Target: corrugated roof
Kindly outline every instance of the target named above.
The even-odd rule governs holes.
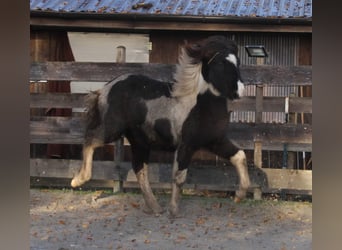
[[[288,18],[312,18],[312,0],[148,0],[144,1],[140,0],[30,0],[30,11],[73,13],[78,13],[117,14],[135,14],[189,16],[200,16],[217,17],[232,16],[237,17]]]

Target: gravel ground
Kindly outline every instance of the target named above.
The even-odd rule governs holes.
[[[83,192],[68,190],[30,189],[30,248],[36,250],[45,249],[60,250],[83,249],[137,249],[141,250],[160,249],[164,250],[171,249],[179,250],[186,249],[210,249],[255,250],[262,249],[279,250],[298,249],[303,250],[312,249],[312,203],[268,200],[256,201],[248,199],[236,205],[230,198],[183,196],[180,205],[181,212],[179,218],[170,219],[166,212],[158,217],[146,214],[142,211],[143,203],[141,195],[132,193],[110,194],[103,191],[89,192]],[[157,195],[162,206],[166,207],[170,195]]]

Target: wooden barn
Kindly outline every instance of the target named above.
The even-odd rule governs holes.
[[[168,0],[131,1],[113,0],[62,1],[58,0],[30,0],[31,65],[48,62],[82,62],[117,63],[121,61],[119,51],[124,51],[124,63],[176,64],[180,48],[185,41],[191,42],[215,34],[226,36],[237,41],[242,66],[271,67],[295,67],[308,66],[311,73],[312,53],[312,0],[286,0],[282,1],[254,0],[184,0],[180,1]],[[79,144],[50,139],[40,139],[31,132],[31,183],[36,184],[45,177],[53,177],[70,178],[72,171],[56,176],[56,168],[49,173],[42,167],[49,163],[38,161],[45,159],[59,160],[64,159],[79,160],[81,148]],[[264,143],[258,161],[263,167],[280,169],[287,168],[305,171],[312,168],[311,153],[311,137],[304,142],[282,143],[271,146]],[[254,110],[250,111],[233,111],[232,118],[233,122],[246,124],[259,122],[273,124],[293,124],[311,127],[311,104],[304,103],[297,112],[274,111],[266,108],[258,113]],[[102,80],[49,77],[38,79],[31,77],[30,88],[31,94],[70,93],[76,96],[101,87],[106,81]],[[268,84],[261,89],[264,99],[275,97],[311,99],[311,85],[307,82],[300,82],[300,76],[296,84]],[[39,121],[39,117],[81,117],[84,108],[73,105],[61,105],[49,106],[37,97],[31,103],[31,117],[33,121]],[[95,153],[95,158],[99,160],[114,160],[114,145],[109,145]],[[201,162],[220,165],[220,160],[206,152],[199,152],[193,157]],[[266,57],[252,57],[247,53],[246,46],[264,46],[266,53]],[[169,163],[173,159],[169,155],[159,152],[152,156],[155,162]],[[251,165],[256,163],[255,143],[252,147],[246,146],[251,159]],[[254,85],[247,87],[247,95],[255,97],[259,89]],[[129,151],[124,147],[124,160],[129,160]],[[294,178],[309,178],[306,171],[304,176]],[[49,74],[53,73],[46,67],[44,68]],[[35,73],[31,68],[31,75]]]

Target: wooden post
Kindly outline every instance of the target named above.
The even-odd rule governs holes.
[[[287,169],[294,169],[295,164],[296,160],[296,153],[291,151],[287,153]],[[297,124],[297,113],[289,113],[288,116],[289,117],[288,122],[289,123]],[[291,94],[289,98],[289,99],[295,95],[293,94]],[[285,111],[288,112],[288,110]]]
[[[257,85],[256,88],[256,100],[255,119],[255,123],[261,123],[262,121],[263,101],[263,85]],[[259,168],[262,168],[262,143],[259,137],[257,136],[254,140],[254,165]],[[256,187],[255,189],[254,187],[253,195],[255,200],[261,200],[262,196],[262,192],[260,187]]]
[[[306,161],[305,152],[302,152],[303,168],[303,170],[306,170]],[[305,87],[301,86],[299,88],[299,97],[304,97],[304,88]],[[301,124],[303,125],[305,123],[304,120],[304,114],[302,111],[300,118],[301,116]]]
[[[255,119],[255,123],[261,123],[262,121],[263,101],[263,86],[261,85],[257,85],[256,90],[256,102]],[[254,165],[260,168],[262,167],[262,143],[260,139],[259,138],[255,138],[254,145]]]
[[[256,88],[256,100],[255,119],[255,124],[262,123],[263,103],[263,85],[257,85]],[[259,168],[262,168],[262,144],[261,139],[257,136],[254,140],[254,165]],[[255,187],[253,193],[254,191],[253,195],[255,200],[261,200],[262,196],[262,192],[260,187]],[[259,65],[264,65],[265,63],[265,58],[263,57],[257,57],[256,60],[256,64]]]
[[[114,162],[119,174],[119,181],[115,181],[113,187],[113,192],[119,192],[123,190],[123,178],[120,165],[123,159],[124,138],[121,138],[115,142],[114,145]],[[126,48],[123,46],[118,46],[116,52],[116,62],[119,63],[125,63],[126,61]]]
[[[287,165],[287,169],[294,169],[294,167],[296,160],[296,153],[292,151],[289,151],[287,157],[288,157],[287,162],[288,162]]]

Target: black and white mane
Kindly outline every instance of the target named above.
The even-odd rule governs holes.
[[[80,186],[91,178],[92,161],[93,153],[95,148],[114,141],[123,136],[127,138],[131,145],[132,155],[132,166],[142,191],[147,208],[157,215],[163,211],[153,194],[147,176],[149,156],[150,150],[159,149],[175,152],[173,167],[172,194],[169,210],[174,217],[178,212],[178,204],[180,189],[186,178],[187,170],[193,154],[200,149],[206,149],[222,157],[229,159],[236,168],[240,179],[240,186],[236,193],[236,200],[244,198],[249,184],[245,153],[230,142],[227,128],[229,120],[229,115],[227,103],[228,99],[235,99],[242,95],[244,87],[240,76],[237,44],[221,36],[213,36],[194,44],[187,44],[182,48],[174,76],[174,82],[163,82],[141,75],[132,75],[121,77],[108,83],[100,90],[90,93],[88,97],[88,108],[85,141],[83,147],[83,164],[79,172],[73,179],[71,183],[72,187]]]

